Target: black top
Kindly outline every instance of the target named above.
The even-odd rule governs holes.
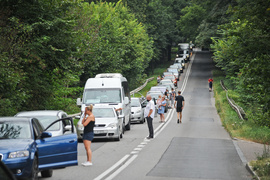
[[[95,121],[90,121],[84,128],[84,133],[94,132],[93,131],[95,123]]]
[[[176,95],[175,101],[177,101],[177,107],[182,107],[183,106],[182,102],[185,101],[183,96],[182,95],[178,95],[177,97]]]

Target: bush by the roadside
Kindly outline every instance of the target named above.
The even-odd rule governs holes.
[[[264,146],[264,150],[262,155],[258,156],[256,161],[252,161],[249,163],[252,168],[252,170],[256,172],[257,176],[262,180],[269,180],[270,178],[270,146]]]

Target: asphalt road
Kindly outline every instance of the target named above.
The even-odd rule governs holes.
[[[150,180],[177,179],[181,180],[192,179],[218,179],[239,180],[252,178],[246,169],[238,154],[233,142],[229,135],[222,126],[214,104],[213,92],[209,92],[207,80],[211,75],[211,70],[215,69],[209,52],[198,51],[192,59],[188,67],[182,75],[178,87],[182,90],[186,105],[183,111],[182,125],[176,123],[177,118],[175,110],[171,109],[166,115],[167,122],[164,124],[159,123],[159,118],[154,118],[155,138],[149,141],[144,139],[148,134],[147,124],[133,124],[130,131],[125,132],[124,137],[120,142],[108,141],[96,141],[92,143],[93,157],[93,166],[89,167],[84,167],[80,164],[86,160],[85,151],[81,142],[78,146],[78,157],[79,165],[56,170],[51,178],[46,178],[46,180],[72,180],[76,179],[83,180],[99,179],[136,180],[141,179]]]

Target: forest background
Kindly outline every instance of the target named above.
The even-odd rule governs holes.
[[[208,0],[204,1],[194,0],[128,0],[116,1],[48,0],[0,0],[0,102],[1,116],[15,115],[18,111],[44,109],[61,109],[69,113],[77,113],[76,98],[82,95],[83,87],[86,80],[98,73],[114,72],[121,73],[130,81],[130,89],[136,88],[151,74],[156,66],[172,59],[171,50],[180,42],[192,42],[198,47],[210,48],[217,66],[223,74],[226,85],[233,91],[232,98],[240,104],[247,113],[247,117],[260,126],[270,128],[270,78],[269,74],[270,64],[269,51],[270,47],[270,0]]]

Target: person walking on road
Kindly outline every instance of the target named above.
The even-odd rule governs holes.
[[[212,90],[213,79],[211,77],[208,79],[209,87],[209,92],[213,91]]]
[[[165,96],[165,94],[162,98],[160,105],[158,107],[158,114],[160,114],[160,122],[163,123],[165,122],[165,116],[164,115],[166,103]]]
[[[182,111],[184,107],[185,103],[184,97],[181,95],[181,91],[179,89],[178,94],[178,96],[176,96],[174,104],[175,109],[176,108],[177,116],[178,120],[177,118],[177,123],[182,123]],[[177,103],[177,107],[176,105]]]
[[[86,151],[87,157],[87,161],[81,164],[84,166],[89,166],[93,165],[92,162],[92,158],[91,143],[94,137],[94,131],[93,131],[95,123],[95,117],[92,112],[93,108],[93,105],[89,105],[91,106],[87,106],[85,109],[84,117],[82,121],[82,124],[84,127],[83,141]]]
[[[153,101],[152,100],[151,95],[147,95],[146,98],[148,103],[147,104],[144,111],[144,116],[146,119],[149,131],[149,136],[145,138],[148,139],[154,138],[153,122],[153,120],[155,112],[155,106]]]

